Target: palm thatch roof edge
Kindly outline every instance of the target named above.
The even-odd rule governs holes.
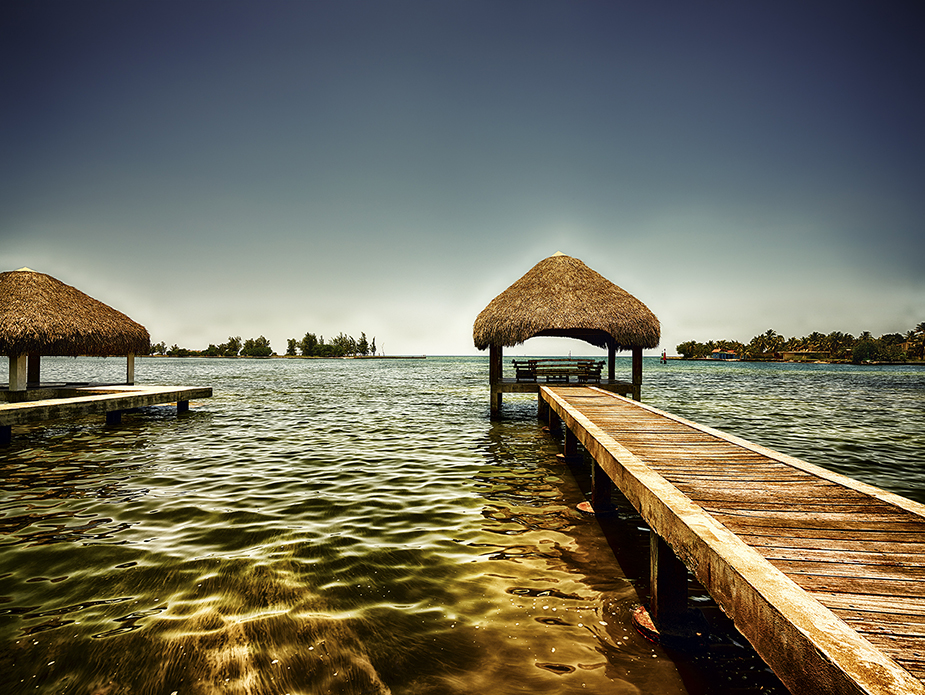
[[[14,356],[25,354],[74,356],[79,355],[105,356],[110,355],[147,354],[150,348],[150,336],[147,330],[124,314],[49,275],[25,268],[19,270],[0,273],[0,354]]]
[[[576,337],[601,347],[612,344],[620,349],[657,347],[660,337],[660,325],[656,316],[638,299],[591,269],[580,260],[559,253],[541,261],[492,301],[477,317],[473,327],[474,345],[481,350],[493,344],[511,347],[539,335]]]

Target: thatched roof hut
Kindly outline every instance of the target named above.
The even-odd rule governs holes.
[[[608,379],[600,387],[631,394],[636,400],[640,399],[642,376],[642,349],[657,347],[660,337],[659,320],[643,303],[578,260],[558,252],[540,262],[492,301],[477,317],[473,327],[473,340],[479,350],[490,348],[489,373],[492,413],[500,411],[502,392],[523,392],[529,388],[538,390],[538,384],[529,387],[523,383],[508,383],[503,379],[502,349],[522,343],[531,337],[550,336],[577,338],[608,350]],[[632,382],[618,382],[615,378],[615,353],[620,350],[632,350]]]
[[[0,354],[11,356],[11,389],[14,381],[14,360],[23,356],[62,355],[70,356],[83,355],[101,356],[147,354],[150,346],[150,336],[147,330],[124,314],[49,275],[24,268],[14,271],[0,273]],[[30,368],[29,381],[37,380],[37,369]]]
[[[659,320],[643,303],[590,268],[578,259],[558,253],[541,261],[487,305],[475,321],[473,331],[474,345],[481,350],[493,344],[510,347],[536,336],[554,336],[579,338],[599,347],[614,346],[618,349],[657,347],[660,336]]]

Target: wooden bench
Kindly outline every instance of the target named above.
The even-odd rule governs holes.
[[[539,358],[524,360],[512,360],[515,371],[515,377],[517,382],[537,382],[542,380],[548,383],[600,383],[604,361],[584,358]]]

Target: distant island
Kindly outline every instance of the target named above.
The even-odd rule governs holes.
[[[834,331],[827,335],[815,332],[801,338],[794,337],[787,339],[772,329],[751,339],[748,344],[730,340],[709,341],[705,343],[688,341],[675,346],[682,359],[736,359],[754,361],[803,361],[855,363],[900,363],[925,360],[925,321],[905,334],[896,333],[886,334],[876,338],[866,331],[856,338],[852,335]]]
[[[308,331],[300,341],[290,337],[287,341],[287,350],[284,356],[291,357],[319,357],[326,358],[353,357],[377,357],[375,337],[369,342],[364,331],[359,340],[342,333],[328,342],[322,337]],[[279,356],[272,349],[268,340],[262,335],[257,338],[251,338],[244,340],[239,336],[230,336],[226,342],[217,345],[212,343],[204,350],[194,350],[174,345],[168,348],[163,341],[152,345],[148,354],[175,357],[266,357]]]

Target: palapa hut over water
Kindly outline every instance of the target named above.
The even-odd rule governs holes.
[[[604,389],[631,394],[636,400],[640,399],[642,375],[642,349],[657,347],[660,337],[659,320],[643,303],[590,268],[578,259],[558,253],[540,262],[487,305],[474,322],[473,333],[475,345],[479,350],[490,349],[491,410],[496,413],[500,408],[502,392],[537,392],[538,382],[526,383],[522,380],[506,380],[502,378],[502,348],[517,345],[532,337],[547,336],[577,338],[608,350],[608,376],[598,384]],[[632,383],[617,381],[615,377],[615,353],[627,349],[632,351]]]
[[[9,391],[21,391],[40,382],[40,356],[75,356],[79,355],[102,356],[127,355],[127,383],[134,383],[134,354],[148,354],[150,346],[150,336],[147,330],[124,314],[49,275],[25,268],[0,274],[0,354],[9,356]]]

